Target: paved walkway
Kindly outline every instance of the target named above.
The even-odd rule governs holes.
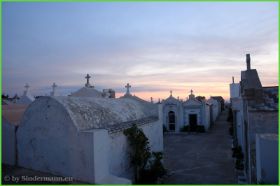
[[[164,164],[168,171],[169,176],[164,179],[162,183],[171,184],[230,184],[237,183],[234,170],[234,163],[231,150],[231,138],[228,131],[227,115],[227,111],[224,111],[219,117],[210,131],[206,133],[189,134],[185,133],[176,134],[169,133],[164,136]]]

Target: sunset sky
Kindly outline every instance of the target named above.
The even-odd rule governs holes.
[[[152,97],[156,100],[168,97],[171,89],[175,97],[186,98],[192,88],[195,95],[209,96],[220,95],[228,99],[229,93],[229,84],[233,75],[237,83],[240,79],[240,71],[246,69],[245,58],[246,52],[251,54],[251,66],[258,70],[262,84],[266,86],[278,85],[278,6],[277,2],[262,3],[258,2],[242,3],[202,3],[179,2],[175,3],[165,2],[154,3],[150,2],[128,3],[64,3],[3,3],[2,33],[2,49],[3,53],[2,74],[3,93],[22,95],[24,83],[30,83],[30,92],[34,95],[47,95],[51,90],[51,83],[56,82],[59,94],[67,95],[84,86],[86,81],[84,77],[88,73],[92,76],[91,83],[99,90],[106,88],[113,88],[119,96],[126,92],[124,86],[128,82],[132,85],[131,93],[148,100]]]

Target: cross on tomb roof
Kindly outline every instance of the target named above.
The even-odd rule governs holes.
[[[52,86],[53,90],[54,91],[57,86],[55,83],[55,81]]]
[[[27,95],[28,90],[30,87],[27,82],[24,87],[25,89],[23,94],[26,95]]]
[[[52,86],[52,89],[51,96],[55,96],[55,90],[57,86],[55,83],[55,81]]]
[[[85,85],[86,87],[90,87],[89,79],[92,77],[88,74],[87,74],[85,78],[86,80],[87,78],[87,81]]]
[[[172,96],[172,90],[170,90],[170,96]]]
[[[26,85],[24,87],[27,92],[30,86],[26,83]]]
[[[124,87],[127,89],[126,94],[130,94],[129,88],[130,90],[131,86],[128,82],[127,85]]]

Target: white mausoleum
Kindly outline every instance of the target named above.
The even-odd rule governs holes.
[[[124,97],[120,99],[81,97],[70,96],[66,97],[52,97],[40,97],[28,107],[22,119],[22,123],[18,129],[17,136],[18,142],[17,146],[18,150],[18,165],[22,167],[63,176],[71,176],[75,179],[91,183],[95,183],[108,184],[112,183],[125,184],[130,183],[133,176],[133,170],[131,166],[128,152],[129,146],[126,138],[123,134],[123,130],[130,127],[135,123],[142,129],[149,140],[152,151],[163,151],[162,123],[158,117],[158,110],[157,105],[151,104],[142,100],[138,100],[132,96]]]
[[[210,125],[210,106],[205,100],[201,101],[195,98],[195,94],[194,96],[192,89],[191,93],[186,101],[182,101],[173,97],[172,95],[172,91],[170,91],[170,95],[167,99],[162,102],[162,114],[163,124],[167,130],[168,131],[173,131],[178,132],[185,126],[189,126],[190,129],[194,131],[197,126],[204,126],[204,127],[206,131],[209,129]]]

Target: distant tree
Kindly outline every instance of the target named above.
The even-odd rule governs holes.
[[[2,94],[2,99],[9,99],[9,95],[7,94],[8,95]]]
[[[202,101],[206,99],[205,96],[197,96],[196,99],[200,101]]]

